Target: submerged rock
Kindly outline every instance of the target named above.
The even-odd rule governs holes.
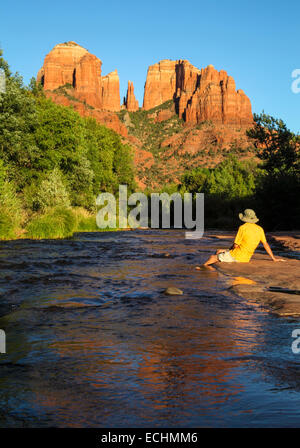
[[[183,293],[183,291],[175,287],[168,287],[164,292],[164,294],[169,295],[182,295]]]

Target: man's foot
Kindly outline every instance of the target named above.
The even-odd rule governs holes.
[[[207,270],[213,271],[217,270],[210,265],[206,265],[204,264],[200,266],[198,266],[194,269],[199,270]]]

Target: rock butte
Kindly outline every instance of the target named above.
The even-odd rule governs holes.
[[[120,111],[120,98],[119,79],[117,71],[112,72],[105,76],[101,76],[101,71],[102,61],[95,56],[89,53],[86,49],[71,41],[66,43],[56,45],[45,58],[43,66],[38,73],[37,77],[37,81],[42,83],[46,91],[53,91],[60,87],[68,85],[74,88],[74,97],[96,108],[111,111]]]
[[[164,60],[149,67],[145,87],[143,107],[147,111],[169,100],[174,99],[177,114],[188,123],[196,124],[205,121],[211,121],[219,124],[242,125],[253,124],[253,119],[250,100],[241,89],[236,91],[235,83],[232,77],[228,76],[226,72],[222,70],[219,73],[212,65],[200,70],[195,67],[186,60],[180,60],[174,61],[168,60]]]
[[[161,108],[150,112],[147,116],[149,127],[144,134],[137,137],[131,130],[137,131],[128,113],[121,116],[117,113],[123,109],[132,112],[139,110],[139,105],[134,93],[133,83],[129,80],[126,97],[122,106],[120,104],[120,94],[119,77],[116,70],[103,77],[101,71],[102,61],[80,45],[70,41],[55,46],[45,58],[43,66],[38,72],[37,79],[44,87],[46,96],[52,98],[56,103],[67,106],[71,106],[83,116],[92,116],[100,123],[114,130],[128,141],[134,150],[134,162],[137,168],[136,181],[142,189],[148,181],[155,186],[172,172],[173,182],[178,182],[183,171],[187,169],[187,159],[192,163],[203,163],[203,158],[209,148],[216,148],[216,154],[212,163],[219,162],[217,150],[230,151],[232,143],[246,151],[250,144],[245,132],[253,123],[250,100],[242,90],[236,90],[234,81],[223,69],[219,72],[211,65],[203,69],[198,69],[186,60],[163,60],[149,67],[144,91],[143,110],[149,110],[170,101]],[[151,175],[151,169],[157,162],[156,157],[147,146],[147,132],[151,132],[151,122],[162,122],[162,127],[177,114],[185,124],[178,133],[166,134],[164,141],[156,141],[164,157],[164,162],[160,164],[160,178]],[[207,163],[213,160],[211,154],[207,158]],[[202,127],[195,127],[200,122]]]
[[[253,123],[253,119],[250,100],[242,90],[236,90],[234,79],[223,70],[219,72],[211,65],[201,70],[195,67],[187,60],[164,60],[150,66],[148,70],[144,94],[143,109],[148,110],[160,105],[169,100],[174,100],[176,113],[188,123],[195,124],[205,121],[211,121],[218,124],[241,125],[248,125]],[[121,111],[119,79],[117,70],[105,76],[101,75],[102,61],[74,42],[70,41],[65,43],[56,45],[45,58],[43,66],[38,73],[37,80],[42,83],[46,91],[54,91],[60,87],[67,85],[74,88],[74,97],[97,109],[115,112]],[[129,81],[124,107],[129,111],[137,111],[139,106],[134,93],[133,83]]]

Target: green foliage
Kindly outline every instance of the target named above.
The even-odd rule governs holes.
[[[4,70],[6,77],[10,77],[11,76],[11,72],[9,68],[9,66],[6,60],[2,57],[3,53],[3,51],[0,47],[0,68]]]
[[[216,227],[231,228],[236,227],[238,212],[246,208],[253,206],[253,201],[256,185],[256,178],[259,172],[255,163],[249,162],[240,162],[235,156],[230,155],[224,161],[220,163],[214,168],[197,168],[185,174],[182,178],[182,183],[180,187],[180,192],[205,193],[205,225],[211,227]]]
[[[143,144],[144,149],[151,152],[156,155],[159,155],[162,151],[160,146],[162,141],[167,137],[177,133],[183,129],[183,121],[175,114],[170,118],[161,122],[156,122],[153,118],[154,114],[162,110],[172,109],[173,104],[173,100],[170,100],[150,110],[139,110],[135,112],[120,111],[119,116],[122,121],[125,121],[125,116],[129,115],[130,121],[129,132],[138,138]]]
[[[283,172],[272,174],[265,172],[260,175],[257,179],[257,183],[255,199],[256,206],[260,213],[262,220],[266,224],[269,229],[276,230],[294,230],[299,229],[300,217],[300,203],[299,199],[300,195],[300,176],[294,171],[290,172]]]
[[[20,191],[31,177],[32,164],[37,162],[39,154],[35,139],[35,131],[38,123],[37,119],[36,102],[27,90],[23,87],[21,78],[16,75],[6,79],[6,93],[0,96],[0,157],[4,162],[6,166],[9,180],[13,179]]]
[[[234,156],[230,156],[213,169],[199,168],[185,174],[182,179],[182,186],[188,191],[194,193],[199,192],[203,192],[210,195],[215,195],[224,196],[227,198],[238,198],[250,196],[252,195],[255,189],[255,173],[256,169],[255,165],[248,162],[241,162]]]
[[[49,172],[41,182],[39,188],[37,189],[35,198],[33,199],[34,209],[39,210],[45,211],[47,208],[59,206],[68,207],[70,206],[70,201],[69,194],[64,184],[62,175],[59,169],[55,168],[53,171]]]
[[[76,228],[77,220],[76,222],[76,217],[71,209],[66,208],[62,207],[56,207],[58,208],[48,209],[45,213],[41,215],[39,214],[33,217],[26,228],[27,232],[26,236],[30,238],[42,239],[49,238],[64,238],[72,236]]]
[[[19,230],[23,215],[22,211],[21,202],[17,195],[14,185],[10,182],[4,180],[3,176],[3,172],[0,168],[0,239],[10,239],[15,238],[17,233]]]
[[[17,228],[14,221],[13,217],[9,214],[7,209],[2,209],[4,208],[0,207],[0,239],[3,240],[7,240],[16,238],[16,232]]]
[[[94,214],[89,213],[86,209],[79,207],[77,207],[72,210],[75,214],[77,223],[76,226],[76,231],[79,232],[90,232],[99,231],[99,229],[96,222],[96,216],[95,212]]]
[[[264,113],[260,115],[254,114],[255,126],[247,132],[248,136],[254,139],[258,153],[258,157],[263,161],[263,166],[270,174],[278,172],[281,173],[293,170],[299,171],[300,167],[299,160],[299,150],[300,138],[289,130],[286,125],[281,119],[277,119]]]
[[[87,157],[94,174],[93,187],[93,192],[96,196],[101,191],[117,192],[119,184],[127,184],[129,192],[133,190],[135,186],[133,163],[133,155],[129,146],[122,144],[120,137],[114,132],[102,126],[98,125],[94,119],[89,118],[85,122],[86,129]]]
[[[4,68],[6,75],[6,93],[0,96],[0,189],[5,186],[6,203],[18,200],[18,205],[10,210],[26,212],[29,218],[34,212],[39,211],[40,215],[33,215],[32,227],[28,227],[32,235],[56,235],[61,236],[71,233],[65,229],[65,221],[62,216],[48,211],[60,207],[83,207],[91,211],[95,211],[95,198],[102,191],[118,192],[119,184],[126,184],[131,192],[135,187],[132,150],[129,146],[123,144],[119,135],[90,118],[83,118],[72,108],[58,105],[46,98],[41,85],[32,78],[27,89],[23,84],[22,78],[18,74],[12,75],[0,50],[0,67]],[[4,202],[3,192],[0,212],[6,216],[10,209]],[[81,222],[80,226],[93,227],[90,216]],[[3,234],[6,233],[9,220],[3,218]],[[66,94],[72,91],[72,85],[67,85],[62,87]],[[51,230],[55,228],[57,222],[57,231]]]
[[[34,96],[39,97],[45,97],[45,96],[42,84],[37,82],[35,77],[32,77],[29,83],[28,88],[29,92],[31,92]]]
[[[248,131],[249,136],[255,139],[258,155],[263,162],[264,171],[258,176],[255,201],[263,219],[271,229],[292,229],[299,228],[300,216],[300,205],[299,201],[300,193],[300,158],[299,153],[300,137],[291,132],[283,121],[262,113],[263,114],[254,116],[256,124],[253,129]]]

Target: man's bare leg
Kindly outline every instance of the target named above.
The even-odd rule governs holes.
[[[208,260],[202,265],[204,266],[208,266],[217,262],[218,262],[218,258],[216,253],[215,255],[210,256]]]
[[[197,270],[201,270],[201,268],[206,267],[211,267],[209,266],[217,262],[218,262],[218,258],[217,255],[219,252],[218,250],[217,253],[214,255],[210,256],[208,260],[201,266],[197,266],[196,269]]]

